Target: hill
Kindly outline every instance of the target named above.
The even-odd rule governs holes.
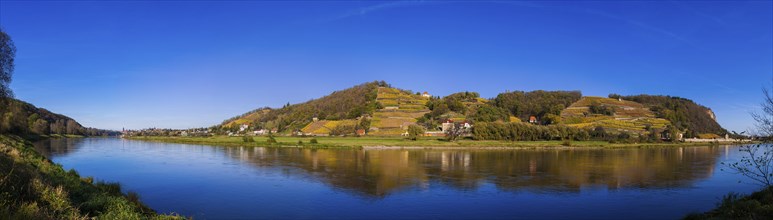
[[[0,110],[0,133],[10,133],[25,136],[73,135],[93,136],[114,135],[118,135],[118,132],[106,130],[84,127],[72,118],[59,114],[51,112],[43,108],[39,108],[29,103],[15,99],[8,99],[1,101]]]
[[[379,106],[376,100],[379,87],[389,87],[384,81],[366,83],[343,90],[334,92],[324,97],[297,104],[289,105],[276,109],[266,107],[257,109],[227,120],[217,127],[224,130],[237,131],[241,125],[248,125],[250,130],[269,129],[275,129],[280,132],[291,132],[300,130],[312,122],[315,117],[318,120],[329,120],[333,121],[338,120],[357,119],[364,115],[371,115]]]
[[[409,91],[394,88],[380,87],[378,90],[377,101],[383,108],[377,109],[373,116],[371,126],[369,130],[371,135],[400,135],[411,125],[416,124],[417,118],[421,117],[425,114],[430,112],[426,104],[429,98],[418,94],[414,94]]]
[[[594,128],[601,127],[607,130],[614,130],[630,132],[643,133],[649,131],[666,129],[671,123],[667,120],[655,117],[656,115],[646,107],[639,103],[627,100],[597,97],[583,97],[561,112],[561,122],[569,126],[581,128]]]
[[[622,132],[644,134],[654,134],[663,132],[673,127],[680,131],[687,131],[686,137],[694,137],[700,134],[709,134],[724,135],[727,131],[714,121],[711,110],[686,99],[666,96],[614,96],[614,98],[592,97],[583,97],[581,91],[518,91],[501,93],[491,99],[481,98],[477,92],[462,92],[451,94],[442,98],[395,88],[382,81],[362,84],[343,90],[334,92],[327,96],[302,103],[284,106],[278,109],[260,108],[228,120],[216,127],[226,131],[236,131],[247,125],[246,131],[265,129],[274,129],[287,134],[294,132],[310,135],[355,134],[357,130],[367,131],[367,135],[382,136],[396,136],[404,133],[409,125],[420,125],[429,130],[437,130],[440,124],[449,120],[454,121],[520,123],[528,122],[539,125],[559,125],[588,131],[600,128],[613,133]]]
[[[645,95],[623,96],[613,94],[609,97],[621,97],[622,99],[629,100],[640,103],[648,107],[658,118],[662,118],[671,121],[674,126],[680,129],[685,130],[688,137],[695,137],[704,134],[714,134],[723,135],[729,132],[719,125],[712,110],[704,106],[700,105],[689,99],[678,97],[655,95]]]

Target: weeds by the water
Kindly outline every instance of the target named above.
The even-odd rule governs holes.
[[[752,195],[745,196],[735,193],[731,193],[725,196],[715,209],[705,213],[688,215],[685,219],[773,219],[773,188],[766,188],[761,191],[750,194]]]
[[[82,178],[75,170],[66,171],[59,165],[52,162],[36,152],[29,142],[23,140],[19,137],[0,135],[0,216],[12,219],[88,219],[94,217],[101,219],[182,219],[178,216],[159,216],[151,209],[140,202],[139,197],[136,193],[122,194],[120,184],[116,183],[98,182],[93,185],[93,178],[89,177]]]

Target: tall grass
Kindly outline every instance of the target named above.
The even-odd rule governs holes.
[[[159,215],[140,201],[137,193],[122,194],[120,183],[94,182],[92,177],[83,178],[74,170],[66,171],[59,165],[53,163],[35,151],[30,143],[16,136],[0,135],[0,218],[5,217],[12,219],[89,219],[93,218],[104,219],[183,219],[175,215]]]

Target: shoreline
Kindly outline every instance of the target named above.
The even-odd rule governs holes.
[[[471,140],[462,140],[454,142],[450,142],[427,138],[414,141],[396,137],[280,137],[276,137],[277,143],[269,143],[266,137],[253,137],[254,142],[244,142],[241,137],[216,136],[210,137],[181,137],[159,136],[134,136],[132,137],[122,137],[123,139],[170,143],[192,144],[231,147],[281,147],[304,148],[331,148],[377,150],[384,150],[405,149],[414,150],[423,149],[427,150],[434,149],[457,150],[473,149],[478,150],[528,149],[561,149],[598,148],[602,149],[625,148],[668,147],[703,146],[747,144],[752,144],[757,142],[709,142],[645,143],[612,143],[601,141],[573,141],[566,145],[560,141],[520,141],[516,142],[506,141]],[[315,139],[319,142],[315,144],[309,143],[311,139]]]

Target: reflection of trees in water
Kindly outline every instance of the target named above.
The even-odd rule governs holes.
[[[35,149],[40,153],[49,158],[53,156],[64,155],[74,152],[80,147],[80,143],[84,142],[86,140],[83,138],[51,138],[44,140],[34,142]]]
[[[302,170],[301,175],[310,175],[336,187],[370,196],[384,197],[387,193],[403,188],[416,186],[427,181],[427,176],[422,169],[417,168],[415,163],[411,163],[409,151],[388,151],[380,152],[356,150],[339,150],[327,149],[323,150],[291,148],[240,148],[226,148],[226,153],[235,158],[246,161],[261,167],[289,166],[298,168]]]
[[[286,166],[298,168],[301,175],[310,175],[330,185],[371,196],[382,197],[399,190],[414,187],[426,187],[431,183],[439,183],[458,189],[476,189],[481,183],[489,182],[504,190],[565,191],[579,192],[582,187],[605,186],[612,189],[623,188],[654,188],[687,186],[700,179],[707,178],[712,174],[717,159],[724,147],[691,147],[624,149],[515,150],[480,150],[476,151],[454,150],[349,150],[327,149],[271,148],[243,148],[225,148],[226,153],[232,157],[263,167]]]

